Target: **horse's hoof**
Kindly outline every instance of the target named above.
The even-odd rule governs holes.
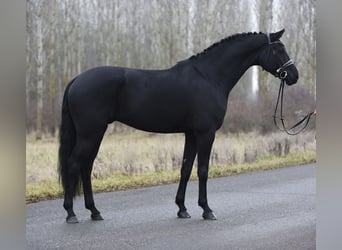
[[[73,224],[78,223],[78,220],[76,216],[70,216],[69,218],[69,215],[66,219],[66,222],[69,224]]]
[[[202,217],[204,218],[202,219],[209,220],[217,220],[217,218],[213,212],[203,212]]]
[[[97,221],[104,220],[102,216],[99,214],[92,214],[91,217],[92,220]]]
[[[191,218],[190,214],[185,210],[186,211],[179,211],[177,214],[178,218],[183,218],[181,219],[187,218]]]

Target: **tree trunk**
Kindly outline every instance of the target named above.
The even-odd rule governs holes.
[[[36,139],[38,140],[42,138],[42,126],[43,104],[43,49],[42,24],[41,11],[39,11],[39,15],[37,19],[37,108],[36,129]]]

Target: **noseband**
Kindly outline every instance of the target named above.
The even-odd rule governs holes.
[[[287,71],[285,69],[290,66],[294,64],[292,60],[290,58],[289,60],[276,70],[277,74],[277,77],[283,80],[284,79],[287,77]]]
[[[283,80],[284,79],[287,77],[287,73],[286,68],[294,64],[292,60],[290,58],[289,60],[279,67],[274,74],[276,77]],[[272,45],[275,44],[283,44],[279,41],[276,41],[272,42],[270,38],[270,34],[267,34],[268,44],[267,53],[267,57],[266,64],[268,63],[269,59],[269,55],[271,48]]]
[[[285,122],[283,115],[283,96],[285,84],[285,78],[287,77],[287,73],[286,68],[294,64],[292,60],[290,59],[286,62],[276,70],[275,76],[281,80],[281,82],[279,90],[275,109],[273,117],[273,120],[276,127],[281,131],[283,131],[290,135],[296,135],[303,131],[307,126],[313,114],[316,114],[313,112],[311,112],[307,114],[304,118],[291,127],[286,129]],[[267,58],[266,63],[267,63],[269,59],[269,55],[272,44],[279,43],[283,44],[279,41],[277,41],[271,42],[269,33],[268,35],[267,33],[268,45]],[[304,123],[304,126],[300,129],[295,132],[291,132],[302,123]],[[280,117],[277,117],[279,101],[280,101]],[[278,125],[277,119],[280,119],[281,123],[281,126]]]

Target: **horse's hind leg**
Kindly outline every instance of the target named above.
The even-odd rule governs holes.
[[[91,135],[87,137],[82,139],[84,147],[83,150],[83,161],[81,167],[81,175],[84,194],[85,206],[87,209],[91,211],[91,216],[92,220],[104,220],[95,206],[92,189],[91,180],[91,175],[93,164],[97,154],[106,128],[103,128],[96,133],[92,133]]]
[[[74,174],[73,182],[69,189],[73,190],[72,185],[77,185],[77,181],[80,176],[82,178],[85,201],[86,208],[90,209],[92,213],[92,218],[98,220],[101,218],[100,213],[95,207],[92,193],[90,177],[93,163],[98,151],[104,133],[107,127],[101,126],[95,130],[80,134],[77,135],[77,141],[69,161],[70,168],[70,172]],[[73,203],[72,198],[74,194],[71,192],[66,192],[65,196],[64,207],[68,214],[67,219],[66,219],[68,223],[77,223],[78,221],[76,216],[73,210]]]

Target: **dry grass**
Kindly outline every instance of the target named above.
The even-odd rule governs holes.
[[[101,145],[99,153],[94,163],[93,178],[94,189],[98,191],[113,190],[172,182],[177,181],[179,177],[179,171],[182,159],[184,136],[180,134],[154,134],[137,131],[132,133],[106,135]],[[210,177],[220,176],[249,171],[253,169],[261,169],[289,165],[289,163],[297,164],[315,161],[316,142],[314,132],[307,132],[296,136],[288,136],[282,133],[276,133],[263,136],[256,133],[240,134],[218,134],[215,141],[210,161],[211,167]],[[38,141],[34,140],[32,136],[27,136],[26,155],[26,180],[27,188],[26,195],[28,201],[57,197],[61,195],[61,190],[57,182],[57,160],[58,142],[56,138],[44,138]]]

